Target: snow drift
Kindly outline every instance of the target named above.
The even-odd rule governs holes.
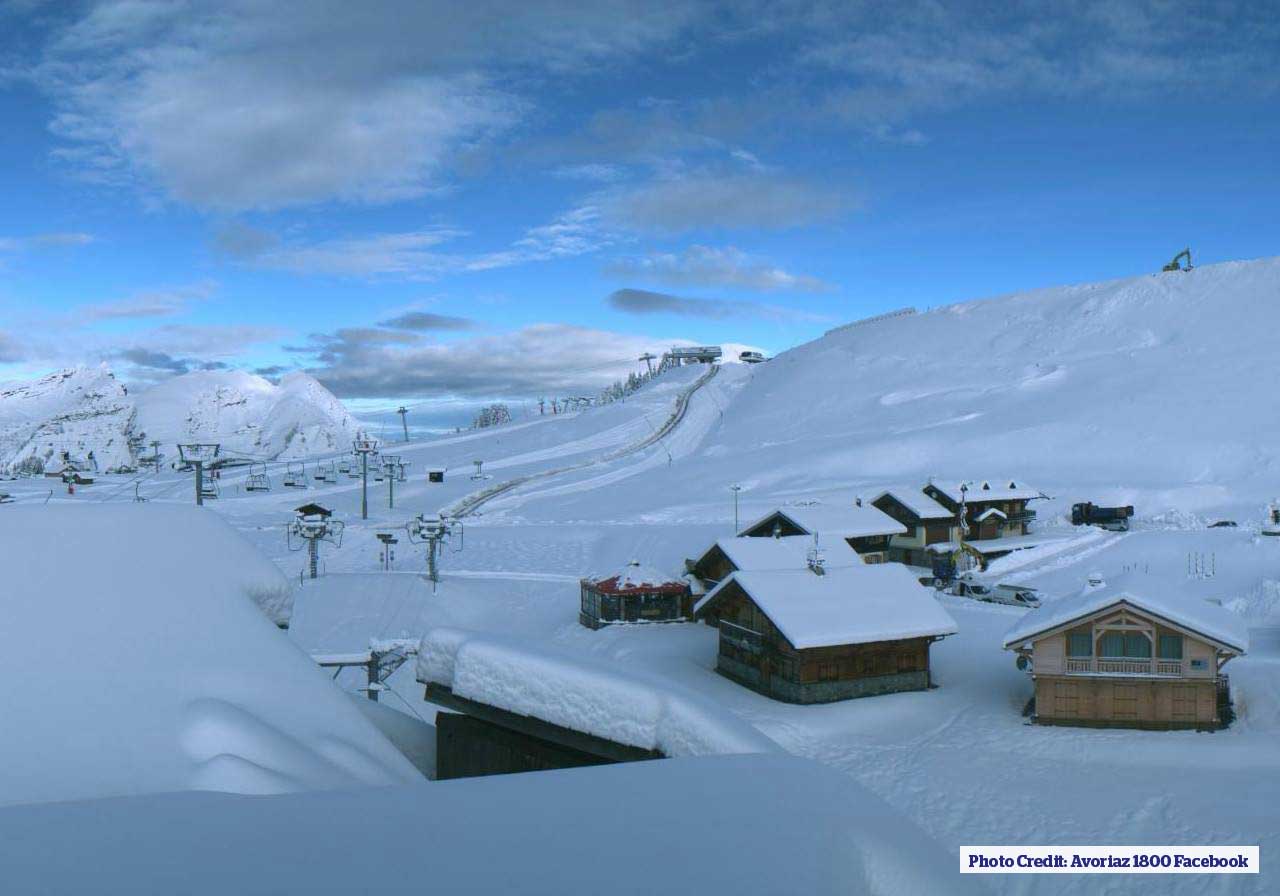
[[[419,778],[415,770],[253,603],[285,586],[284,577],[214,513],[194,507],[120,504],[88,506],[9,507],[0,516],[0,565],[7,576],[0,597],[0,653],[7,669],[0,740],[0,805],[187,790],[214,790],[256,794],[405,782]]]

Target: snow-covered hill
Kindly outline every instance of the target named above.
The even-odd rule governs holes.
[[[138,451],[150,452],[149,442],[159,440],[162,452],[176,457],[175,445],[180,442],[220,442],[225,454],[246,455],[257,459],[294,458],[340,450],[348,445],[359,427],[343,405],[315,379],[303,373],[289,374],[276,385],[261,377],[239,371],[200,371],[182,375],[133,395],[104,364],[97,367],[77,367],[49,375],[33,382],[0,384],[0,469],[59,469],[66,458],[106,471],[135,465]]]
[[[199,371],[172,378],[141,393],[137,400],[137,427],[149,442],[156,439],[169,446],[182,442],[221,442],[224,453],[246,455],[257,459],[302,457],[348,449],[359,427],[343,405],[315,379],[304,373],[289,373],[276,386],[264,378],[240,371]]]
[[[1120,497],[1127,491],[1193,510],[1250,497],[1271,498],[1280,472],[1280,392],[1275,383],[1280,305],[1280,257],[1086,285],[1047,289],[960,304],[838,330],[759,365],[699,453],[714,459],[717,469],[749,481],[754,490],[786,493],[845,487],[858,482],[918,482],[929,476],[960,478],[1015,476],[1045,489],[1086,488]]]
[[[71,460],[87,464],[90,451],[102,470],[131,465],[129,438],[134,424],[135,409],[132,397],[104,364],[98,367],[78,367],[57,372],[30,382],[0,384],[0,468],[28,468],[34,471],[62,466],[64,451]]]

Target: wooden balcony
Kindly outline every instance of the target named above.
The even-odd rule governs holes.
[[[1184,675],[1182,660],[1118,658],[1069,657],[1065,659],[1066,674],[1094,675],[1092,674],[1181,677]]]

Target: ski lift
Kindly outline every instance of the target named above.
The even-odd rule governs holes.
[[[265,463],[256,463],[251,465],[250,472],[246,488],[247,491],[270,491],[270,486]]]
[[[217,480],[212,477],[202,478],[201,487],[201,497],[204,499],[216,499],[220,497],[220,489],[218,485]]]
[[[306,481],[305,464],[298,462],[288,462],[286,472],[283,481],[283,485],[287,487],[302,488],[307,488]]]
[[[340,474],[351,474],[353,471],[353,467],[351,461],[347,459],[339,461],[337,469]]]

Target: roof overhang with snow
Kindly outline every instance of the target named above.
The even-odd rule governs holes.
[[[924,493],[906,489],[881,490],[869,503],[874,504],[887,496],[896,501],[922,520],[934,520],[953,519],[956,515]]]
[[[740,535],[756,530],[778,519],[787,521],[802,534],[844,539],[902,534],[906,533],[906,527],[879,509],[868,504],[860,506],[851,504],[847,506],[816,506],[777,508],[740,529]]]

